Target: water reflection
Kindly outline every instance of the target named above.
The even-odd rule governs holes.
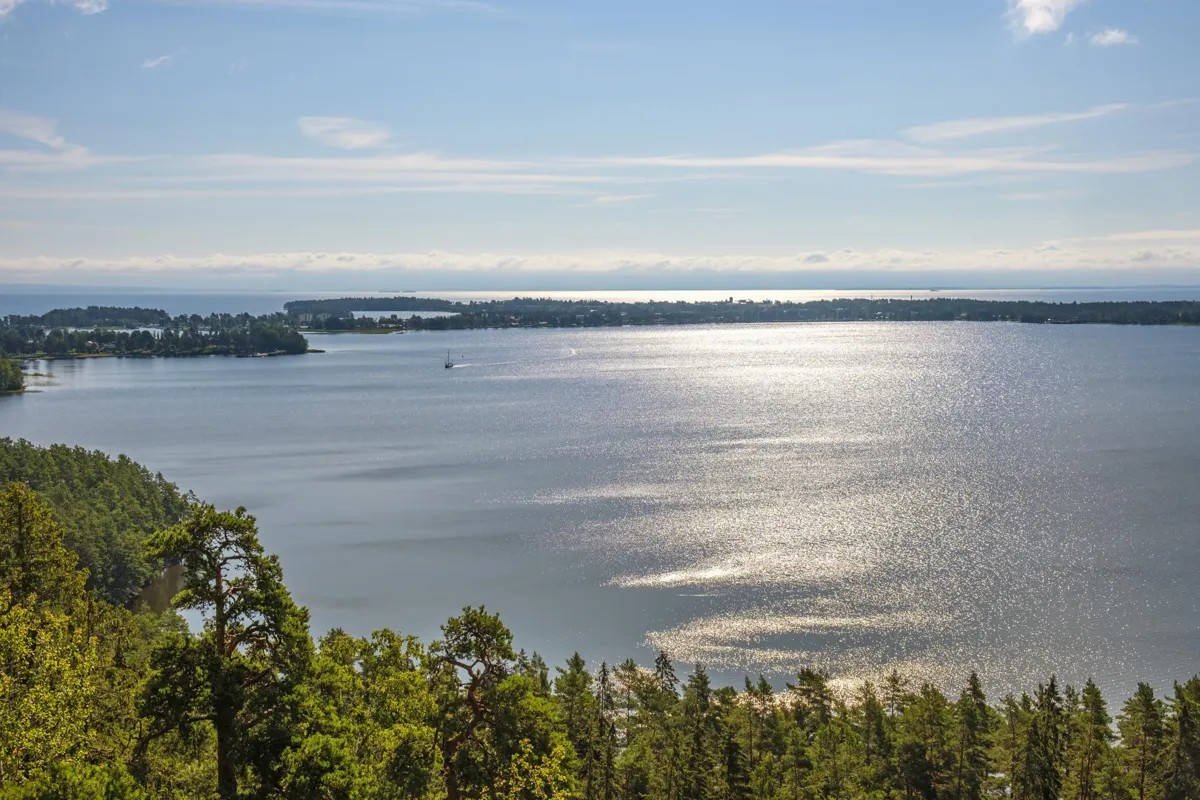
[[[157,613],[165,611],[171,608],[171,601],[183,587],[185,571],[183,565],[175,564],[166,567],[145,587],[139,592],[136,602]]]
[[[1024,686],[1055,669],[1065,682],[1094,677],[1114,693],[1129,694],[1136,680],[1186,678],[1200,661],[1200,494],[1200,333],[1190,329],[947,324],[907,325],[846,324],[580,331],[506,331],[326,337],[328,354],[293,359],[88,362],[54,370],[56,386],[0,405],[0,431],[41,442],[64,441],[128,454],[220,506],[245,505],[259,517],[264,545],[280,555],[292,594],[311,609],[316,631],[337,625],[361,634],[384,625],[433,639],[439,623],[468,603],[486,603],[512,625],[522,645],[557,663],[579,648],[589,660],[651,659],[655,647],[707,662],[716,674],[758,669],[779,678],[803,664],[826,666],[844,681],[897,667],[954,686],[974,667],[995,691]],[[439,361],[450,346],[469,368],[446,371]]]

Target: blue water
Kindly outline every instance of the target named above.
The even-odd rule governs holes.
[[[407,296],[436,297],[459,301],[509,299],[516,295],[618,301],[711,301],[727,298],[800,302],[851,297],[899,298],[960,297],[999,300],[1042,300],[1052,302],[1126,301],[1135,300],[1200,300],[1200,287],[1126,287],[1083,289],[1014,289],[964,290],[949,289],[873,290],[851,289],[819,290],[736,290],[596,291],[421,291]],[[137,306],[162,309],[172,314],[207,314],[212,312],[266,314],[283,310],[284,303],[292,300],[350,296],[390,296],[364,291],[294,293],[290,292],[173,292],[157,290],[122,290],[70,289],[53,291],[16,286],[0,286],[0,316],[41,314],[56,308],[84,307],[90,305]]]
[[[258,516],[265,545],[282,557],[287,581],[320,630],[337,625],[360,634],[385,625],[428,638],[461,605],[485,603],[514,627],[520,645],[558,663],[578,648],[590,662],[634,657],[648,664],[659,646],[685,661],[701,659],[726,680],[748,669],[781,680],[801,665],[825,666],[847,682],[896,668],[953,687],[974,667],[993,690],[1024,688],[1053,671],[1070,683],[1092,676],[1113,693],[1129,693],[1138,679],[1165,686],[1200,669],[1200,329],[945,323],[837,323],[654,329],[518,330],[312,337],[327,353],[276,359],[109,359],[42,364],[42,391],[0,399],[0,434],[123,452],[221,506],[245,505]],[[447,347],[462,366],[442,369]]]

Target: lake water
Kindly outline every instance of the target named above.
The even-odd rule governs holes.
[[[319,298],[413,296],[440,298],[463,302],[511,299],[517,296],[619,302],[677,302],[716,301],[732,297],[738,299],[804,302],[845,298],[912,298],[957,297],[990,300],[1028,300],[1054,302],[1135,301],[1200,301],[1200,287],[1150,287],[991,289],[922,289],[880,290],[844,289],[802,290],[672,290],[580,291],[530,290],[457,291],[423,290],[419,292],[393,293],[355,291],[331,292],[214,292],[117,289],[29,287],[0,285],[0,316],[42,314],[53,309],[99,305],[163,309],[171,314],[248,313],[259,315],[282,311],[287,301]]]
[[[336,624],[359,634],[386,625],[430,639],[441,621],[469,602],[499,611],[522,645],[558,664],[576,648],[593,663],[633,656],[647,665],[661,646],[683,661],[703,660],[721,679],[760,670],[779,681],[802,664],[825,667],[850,680],[893,668],[957,687],[974,667],[994,691],[1026,687],[1053,671],[1070,683],[1092,676],[1113,693],[1128,693],[1139,678],[1163,687],[1200,667],[1200,329],[952,323],[861,323],[584,330],[513,330],[311,337],[327,353],[275,359],[105,359],[41,364],[43,391],[0,399],[0,434],[125,453],[220,506],[244,505],[258,516],[265,546],[281,555],[288,583],[320,631]],[[448,346],[461,367],[442,369]]]

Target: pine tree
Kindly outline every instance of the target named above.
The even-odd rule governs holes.
[[[745,691],[743,698],[747,713],[748,763],[751,771],[756,767],[767,745],[765,728],[767,718],[774,712],[774,692],[769,682],[760,674],[756,684],[751,682],[748,675],[745,679]]]
[[[885,708],[877,696],[874,685],[869,681],[864,681],[855,695],[852,718],[854,726],[862,744],[864,774],[862,783],[866,791],[881,791],[890,778],[892,748],[891,721],[887,716]]]
[[[1058,689],[1056,678],[1052,676],[1048,684],[1039,685],[1027,734],[1026,777],[1025,785],[1029,800],[1059,800],[1062,792],[1064,752],[1063,742],[1066,723],[1062,696]]]
[[[1158,774],[1164,730],[1164,707],[1161,701],[1155,698],[1153,688],[1145,683],[1139,683],[1135,695],[1124,704],[1118,723],[1130,778],[1137,800],[1145,800],[1152,797]]]
[[[797,723],[806,730],[810,738],[818,727],[831,719],[833,708],[833,694],[829,684],[829,675],[825,672],[813,670],[807,667],[799,670],[796,684],[787,683],[787,687],[791,695],[791,707]]]
[[[36,597],[38,603],[60,612],[72,612],[83,599],[88,572],[77,569],[77,555],[65,547],[63,529],[52,519],[50,510],[24,483],[10,483],[0,493],[0,585],[8,588],[11,603],[23,603]]]
[[[206,617],[204,633],[198,637],[174,636],[155,649],[141,710],[153,723],[149,739],[205,721],[216,729],[218,790],[222,800],[231,800],[239,795],[239,776],[255,761],[259,767],[257,779],[270,789],[279,767],[279,757],[292,735],[277,726],[286,724],[291,692],[306,679],[313,651],[306,610],[296,607],[282,581],[282,571],[276,556],[265,554],[258,540],[255,521],[242,507],[231,513],[217,511],[211,506],[199,506],[184,524],[156,533],[147,544],[154,558],[179,560],[185,567],[184,587],[174,599],[175,607],[199,611]],[[260,733],[266,738],[256,741],[255,734]]]
[[[749,773],[746,755],[737,727],[744,720],[746,708],[739,700],[736,690],[731,687],[723,687],[714,692],[714,704],[713,737],[716,744],[718,762],[717,790],[714,794],[714,800],[746,800],[749,794]]]
[[[1080,697],[1080,704],[1074,715],[1074,725],[1073,748],[1068,760],[1074,764],[1073,775],[1067,796],[1076,800],[1097,800],[1101,774],[1106,763],[1111,757],[1111,743],[1113,739],[1110,716],[1101,692],[1090,678],[1086,683]]]
[[[884,701],[887,711],[887,715],[893,719],[901,713],[911,697],[908,691],[908,680],[894,668],[884,681]]]
[[[896,733],[897,744],[896,749],[897,769],[901,784],[907,794],[927,798],[937,797],[950,784],[953,773],[952,762],[953,752],[950,741],[952,723],[951,706],[941,692],[926,683],[917,695],[908,703],[897,722]]]
[[[715,717],[712,701],[712,690],[708,675],[702,664],[697,663],[688,680],[685,691],[683,705],[687,753],[685,800],[705,800],[710,796],[712,776],[716,762],[717,749],[714,742]]]
[[[597,796],[601,800],[611,800],[613,788],[615,755],[616,751],[616,729],[614,719],[616,712],[616,699],[609,669],[606,662],[602,662],[597,678],[595,728],[592,739],[596,743],[598,766],[600,773],[600,790]],[[587,793],[590,797],[593,792],[589,789]]]
[[[1030,728],[1033,722],[1033,702],[1027,693],[1022,693],[1019,700],[1010,695],[1005,697],[1002,704],[1002,716],[1003,722],[1001,734],[998,738],[998,750],[996,762],[1003,765],[1003,773],[997,787],[1001,793],[1006,793],[1016,800],[1025,800],[1029,797],[1028,784],[1028,767],[1030,756]]]
[[[661,649],[656,657],[654,673],[660,690],[665,693],[669,693],[673,695],[677,693],[679,682],[676,676],[674,668],[666,652]]]
[[[860,772],[863,759],[862,742],[846,718],[846,713],[844,708],[817,729],[810,747],[809,759],[813,766],[809,779],[809,784],[815,796],[831,800],[841,800],[855,797],[856,779]]]
[[[1200,797],[1200,678],[1194,678],[1185,686],[1175,683],[1168,729],[1164,775],[1164,800],[1193,800]]]
[[[992,712],[986,702],[986,697],[977,674],[972,671],[967,685],[955,706],[957,722],[955,741],[956,754],[955,761],[956,771],[953,794],[954,800],[980,800],[989,769],[988,758],[992,725]]]
[[[554,693],[566,725],[567,736],[581,757],[587,758],[591,748],[591,733],[594,721],[592,711],[594,700],[591,691],[593,679],[588,671],[584,660],[577,651],[568,660],[565,668],[559,667],[555,669],[558,673],[553,682]]]

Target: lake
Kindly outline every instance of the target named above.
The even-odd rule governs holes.
[[[244,505],[258,516],[265,547],[280,554],[294,597],[311,609],[316,633],[335,625],[360,634],[385,625],[431,639],[439,623],[469,602],[499,611],[522,645],[559,664],[576,648],[593,664],[633,657],[648,665],[659,646],[684,662],[703,660],[720,680],[762,670],[778,683],[803,664],[827,668],[844,681],[874,676],[893,667],[956,688],[974,667],[993,691],[1028,687],[1054,670],[1068,683],[1092,676],[1114,697],[1130,693],[1138,679],[1165,686],[1200,669],[1200,329],[955,323],[825,324],[574,330],[508,330],[310,337],[326,353],[287,358],[105,359],[40,363],[40,392],[0,399],[0,434],[125,453],[219,506]],[[447,347],[461,366],[442,369]]]

